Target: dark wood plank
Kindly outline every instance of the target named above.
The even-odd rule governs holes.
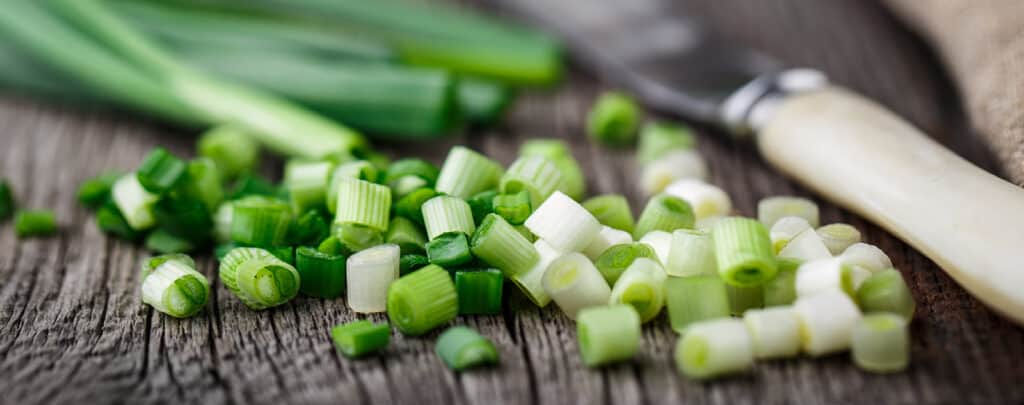
[[[866,239],[887,251],[909,280],[920,309],[912,327],[914,364],[908,372],[884,377],[861,373],[843,356],[761,363],[750,376],[701,385],[679,377],[671,357],[677,339],[663,317],[644,327],[643,348],[635,361],[599,370],[582,368],[577,349],[574,324],[554,308],[535,309],[513,288],[506,288],[506,309],[502,315],[458,318],[454,323],[470,325],[494,340],[503,356],[500,368],[458,374],[448,371],[432,352],[437,332],[413,339],[393,334],[393,344],[382,355],[354,362],[335,354],[327,334],[332,325],[361,317],[348,311],[343,300],[298,299],[282,307],[258,313],[249,311],[216,280],[216,262],[206,257],[198,267],[214,281],[214,298],[204,312],[189,320],[171,320],[139,304],[137,262],[146,254],[133,246],[104,237],[73,199],[79,181],[106,168],[131,169],[148,149],[159,144],[190,155],[192,139],[186,135],[125,114],[64,109],[17,98],[0,100],[0,176],[10,179],[25,206],[55,208],[63,231],[57,238],[23,241],[15,239],[8,223],[0,225],[0,386],[4,403],[147,403],[181,401],[192,403],[716,403],[1013,403],[1023,401],[1024,332],[975,301],[932,263],[885,232],[822,200],[823,220],[848,222],[863,230]],[[985,147],[966,128],[957,97],[934,57],[875,3],[852,0],[797,1],[692,0],[683,4],[740,42],[763,48],[796,64],[824,69],[834,80],[879,100],[983,167],[994,167]],[[591,193],[624,192],[637,209],[644,201],[635,188],[638,172],[629,150],[608,150],[586,142],[581,124],[588,104],[603,86],[576,69],[558,90],[525,94],[503,125],[489,130],[472,130],[442,141],[413,145],[381,144],[392,156],[422,156],[439,163],[450,145],[467,144],[510,164],[520,141],[532,137],[565,137],[585,169]],[[748,146],[703,130],[699,149],[709,159],[713,181],[732,194],[738,213],[753,215],[757,199],[774,194],[813,195],[770,169]]]

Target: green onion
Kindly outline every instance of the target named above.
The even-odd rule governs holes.
[[[586,119],[587,133],[594,141],[610,146],[622,146],[631,144],[635,141],[641,113],[638,104],[627,95],[617,92],[606,92],[601,94],[589,111]]]
[[[595,265],[605,280],[610,285],[614,285],[621,275],[627,268],[631,266],[636,259],[640,258],[657,259],[656,253],[649,245],[642,243],[632,243],[612,246],[599,256],[595,263]]]
[[[664,189],[664,193],[681,199],[687,202],[693,209],[695,218],[699,219],[717,216],[725,216],[730,214],[732,210],[732,203],[728,194],[722,189],[698,179],[682,179],[672,183]]]
[[[470,262],[473,258],[466,234],[459,232],[449,232],[440,235],[427,242],[425,248],[429,259],[431,263],[446,268],[453,268]]]
[[[861,313],[849,296],[840,291],[828,291],[808,297],[801,297],[795,302],[793,307],[800,320],[800,328],[801,344],[804,352],[816,357],[850,348],[852,331],[861,318]]]
[[[735,319],[718,319],[701,322],[691,325],[676,347],[675,358],[679,371],[687,377],[702,380],[746,371],[752,368],[754,363],[754,351],[751,338],[742,321]]]
[[[308,296],[331,299],[341,296],[346,288],[346,257],[342,255],[328,254],[307,246],[299,246],[295,252],[295,266],[301,278],[300,292]]]
[[[77,195],[79,202],[88,208],[97,209],[105,203],[110,197],[111,190],[116,181],[123,175],[116,172],[109,172],[87,180],[80,185]],[[11,214],[8,210],[3,208],[5,205],[5,195],[9,197],[10,190],[5,182],[0,181],[0,220]]]
[[[634,238],[639,238],[655,230],[670,232],[680,229],[692,229],[695,221],[693,210],[687,201],[665,194],[661,194],[651,198],[641,214],[638,220],[633,234]]]
[[[233,179],[244,173],[254,171],[259,154],[259,146],[250,136],[237,127],[230,125],[219,125],[208,130],[201,135],[197,142],[197,153],[214,161],[225,179]]]
[[[436,182],[439,175],[440,171],[435,165],[422,159],[407,158],[395,161],[387,168],[384,178],[384,184],[394,187],[395,182],[408,176],[414,176],[424,180],[426,183],[425,187],[433,187]]]
[[[782,248],[778,253],[779,258],[788,258],[803,261],[813,261],[831,258],[832,255],[819,234],[813,229],[808,229],[799,233]]]
[[[16,233],[19,238],[35,237],[41,237],[53,235],[57,229],[57,225],[55,215],[52,211],[40,210],[24,210],[16,213],[14,221],[14,226]]]
[[[297,215],[312,209],[326,209],[326,198],[330,173],[333,168],[333,163],[326,161],[305,161],[291,160],[285,166],[283,185],[288,192],[293,212]]]
[[[288,244],[299,246],[317,246],[330,236],[331,228],[321,210],[309,210],[301,215],[292,222],[287,236]]]
[[[0,220],[5,219],[14,213],[16,207],[12,190],[6,179],[0,179]],[[81,197],[81,192],[79,194]]]
[[[496,188],[503,174],[503,169],[498,163],[466,147],[456,146],[451,149],[441,169],[437,180],[435,189],[440,192],[464,199],[468,199],[481,192]]]
[[[170,195],[162,198],[153,206],[153,214],[162,229],[177,237],[199,242],[206,241],[210,235],[210,230],[213,226],[213,219],[204,201],[193,198]]]
[[[552,160],[542,156],[521,156],[509,167],[500,180],[500,192],[507,194],[513,194],[526,191],[533,206],[539,205],[547,199],[562,183],[562,174]]]
[[[206,277],[195,270],[190,260],[172,259],[163,261],[150,271],[144,271],[141,285],[142,295],[142,301],[162,313],[178,318],[186,318],[194,315],[205,307],[209,294],[209,283]]]
[[[515,274],[510,277],[511,281],[538,307],[544,307],[550,303],[551,299],[544,288],[543,283],[543,278],[550,264],[562,254],[545,241],[541,240],[537,240],[533,246],[539,258],[535,264],[528,270]]]
[[[522,144],[519,151],[521,156],[539,156],[547,158],[553,162],[561,174],[562,180],[558,189],[574,199],[579,200],[584,196],[586,183],[579,165],[565,142],[559,139],[531,139]]]
[[[856,243],[859,243],[861,239],[861,234],[856,228],[848,224],[839,223],[835,223],[820,227],[816,231],[832,255],[838,255],[842,253],[849,247]]]
[[[583,254],[591,260],[597,260],[606,251],[614,245],[629,244],[633,242],[632,236],[627,232],[604,225],[603,224],[601,230],[587,247],[583,250]]]
[[[767,281],[762,287],[764,295],[764,305],[767,307],[791,305],[797,299],[796,286],[796,271],[803,262],[791,259],[780,258],[778,261],[778,270],[775,277],[771,280]]]
[[[419,253],[424,252],[424,246],[427,242],[426,238],[421,228],[409,219],[402,217],[395,217],[390,222],[389,229],[384,238],[385,243],[395,244],[400,247],[402,254]]]
[[[285,203],[278,200],[257,196],[254,196],[235,201],[232,205],[232,213],[230,237],[232,241],[248,246],[267,247],[280,246],[286,241],[291,219],[291,208]]]
[[[891,260],[883,251],[876,246],[864,243],[855,243],[849,247],[839,256],[842,261],[849,265],[864,268],[874,273],[894,267]]]
[[[166,150],[162,148],[156,148],[147,155],[138,168],[137,173],[139,182],[146,191],[154,194],[161,195],[168,192],[187,178],[187,166],[186,162],[171,154]]]
[[[912,319],[916,305],[909,289],[899,271],[890,268],[873,274],[861,284],[856,293],[857,301],[865,313],[888,312],[902,316],[907,320]]]
[[[812,229],[810,225],[805,219],[798,217],[783,217],[776,221],[774,225],[771,227],[769,232],[774,251],[778,254],[797,236],[805,231]]]
[[[96,221],[99,228],[106,233],[115,235],[123,239],[131,241],[137,240],[142,234],[130,226],[115,204],[109,201],[100,207],[96,214]]]
[[[456,90],[459,111],[469,122],[487,125],[499,120],[515,96],[514,91],[508,86],[488,80],[464,76],[459,78]]]
[[[425,224],[422,208],[423,204],[439,194],[434,190],[429,188],[422,188],[411,192],[402,197],[395,203],[394,207],[395,215],[409,219],[422,226]]]
[[[267,251],[280,260],[293,266],[294,268],[295,262],[295,251],[294,247],[290,246],[280,246],[278,247],[267,247],[263,249]]]
[[[802,298],[829,291],[841,291],[855,299],[855,286],[853,281],[851,267],[836,258],[829,258],[806,262],[799,266],[796,275],[795,284],[797,296]]]
[[[393,283],[387,293],[386,304],[388,315],[392,322],[403,334],[413,336],[421,335],[454,319],[458,312],[458,301],[455,287],[447,271],[437,265],[430,265],[403,277]]]
[[[701,218],[696,221],[694,228],[699,231],[706,232],[710,233],[716,223],[728,217],[724,216],[713,216],[711,217]]]
[[[133,230],[145,230],[156,224],[152,209],[159,197],[148,192],[139,182],[135,173],[130,173],[120,178],[114,185],[111,192],[112,198],[122,216]]]
[[[888,373],[901,371],[905,369],[909,363],[909,352],[910,340],[907,321],[898,315],[886,313],[869,314],[862,319],[853,330],[852,341],[852,357],[855,364],[862,369],[877,373]]]
[[[700,275],[701,276],[677,277],[669,277],[665,285],[666,305],[672,329],[682,335],[691,324],[706,320],[727,317],[731,313],[725,284],[718,276]]]
[[[730,313],[735,316],[741,316],[750,309],[759,309],[764,307],[764,296],[762,286],[744,287],[738,287],[726,284],[726,289],[729,300]]]
[[[632,233],[634,229],[634,219],[628,202],[624,196],[617,194],[608,194],[594,197],[583,202],[582,206],[594,216],[601,224]]]
[[[527,228],[523,225],[516,225],[512,227],[528,241],[532,243],[539,239]]]
[[[337,208],[337,202],[339,189],[341,183],[352,179],[363,180],[373,183],[377,182],[380,174],[378,169],[370,162],[365,160],[356,160],[342,163],[333,168],[329,176],[326,197],[326,203],[330,212],[335,213]]]
[[[217,207],[212,218],[213,222],[213,228],[212,232],[215,240],[220,243],[224,243],[230,241],[230,237],[234,208],[234,201],[225,201]]]
[[[815,228],[819,226],[819,210],[817,205],[809,199],[789,196],[776,196],[765,198],[759,201],[757,209],[758,215],[758,220],[762,222],[765,226],[770,228],[774,225],[776,221],[784,217],[793,216],[799,217],[805,219],[811,226]]]
[[[489,214],[483,220],[471,239],[471,248],[474,255],[490,265],[499,269],[509,278],[530,270],[540,259],[537,250],[503,218],[495,214]]]
[[[331,333],[335,345],[340,352],[347,357],[352,358],[357,358],[373,352],[379,351],[387,346],[390,340],[390,326],[386,323],[375,324],[367,320],[359,320],[343,324],[340,324],[332,328]]]
[[[724,219],[716,224],[712,232],[712,236],[720,275],[727,284],[741,287],[759,285],[773,278],[777,271],[777,267],[768,232],[764,225],[752,219],[734,217]]]
[[[629,305],[613,305],[587,308],[580,311],[577,317],[577,331],[580,354],[585,364],[590,367],[594,367],[627,360],[633,357],[638,350],[640,345],[641,323],[640,318],[635,309]]]
[[[174,260],[179,261],[190,268],[195,269],[195,262],[193,258],[185,254],[176,253],[148,257],[142,261],[140,267],[140,284],[145,281],[146,277],[158,267],[168,261]]]
[[[650,259],[641,258],[634,261],[619,278],[615,283],[608,302],[614,304],[629,304],[637,310],[642,322],[646,322],[655,318],[661,311],[665,304],[665,284],[667,277],[664,271],[658,263]]]
[[[389,287],[399,278],[399,271],[400,247],[388,244],[374,247],[356,253],[349,257],[346,264],[347,282],[347,301],[349,308],[358,313],[373,313],[386,311],[388,307],[389,295]]]
[[[268,197],[276,197],[280,194],[280,189],[268,180],[257,175],[251,174],[244,174],[235,182],[232,191],[229,195],[228,199],[238,199],[252,195]]]
[[[258,248],[234,248],[221,261],[219,271],[220,278],[224,285],[248,307],[255,310],[260,310],[284,304],[289,301],[297,295],[301,283],[299,274],[296,269],[289,264],[279,259],[269,252]]]
[[[578,312],[583,308],[605,305],[609,302],[611,291],[601,274],[586,256],[579,253],[569,253],[553,261],[549,266],[542,279],[543,286],[546,292],[570,319],[575,319]]]
[[[658,159],[669,152],[677,150],[693,149],[696,142],[691,128],[662,122],[651,122],[644,125],[640,131],[637,155],[637,160],[641,165],[645,165]]]
[[[707,180],[708,174],[707,163],[697,150],[677,150],[668,153],[658,159],[643,166],[640,179],[640,190],[647,195],[652,195],[663,192],[671,185],[683,180],[691,179],[703,181]]]
[[[578,252],[587,247],[601,228],[601,224],[585,209],[572,199],[562,192],[556,191],[534,211],[524,224],[533,234],[549,243],[557,250],[563,252]]]
[[[400,256],[400,276],[404,276],[410,273],[425,267],[430,264],[429,259],[427,256],[419,254],[408,254]]]
[[[383,233],[376,229],[367,227],[362,225],[346,223],[340,224],[336,223],[332,225],[332,236],[336,237],[343,247],[350,252],[359,252],[379,245],[384,244]]]
[[[794,357],[800,353],[800,323],[796,312],[790,307],[777,307],[773,308],[747,310],[742,317],[750,335],[753,345],[755,357],[759,359],[784,358]]]
[[[472,216],[472,212],[468,204],[461,198],[441,195],[427,201],[421,206],[428,238],[432,240],[443,234],[453,232],[460,232],[471,236],[475,230],[475,225]]]
[[[435,350],[444,363],[454,370],[459,371],[478,366],[497,363],[499,359],[498,353],[493,343],[470,328],[462,326],[453,326],[442,333],[438,338]]]
[[[684,229],[673,231],[672,236],[672,242],[667,262],[665,267],[666,273],[670,276],[682,277],[700,275],[717,275],[717,263],[715,257],[713,242],[709,234],[698,231]]]
[[[459,315],[484,314],[492,315],[500,313],[501,308],[504,277],[498,269],[485,269],[473,271],[461,270],[455,273],[455,283],[458,299]]]
[[[201,200],[206,205],[207,211],[211,212],[215,210],[223,200],[225,194],[220,171],[213,160],[201,157],[188,162],[188,178],[184,186],[183,194]]]
[[[345,247],[337,237],[333,236],[329,236],[319,243],[317,247],[317,251],[331,255],[341,255],[349,253]]]
[[[494,212],[493,200],[499,193],[495,190],[489,190],[477,194],[466,201],[470,206],[473,217],[476,224],[481,224],[486,216]]]
[[[671,233],[659,230],[654,230],[644,235],[638,242],[650,246],[654,252],[659,263],[667,263],[670,255],[673,237]]]
[[[412,192],[429,186],[428,182],[420,177],[412,175],[408,175],[400,178],[390,185],[388,186],[392,189],[393,198],[399,199]]]
[[[494,196],[492,200],[492,208],[494,213],[500,215],[511,224],[516,225],[522,225],[532,212],[529,192],[524,190],[517,193],[511,194],[503,194]]]
[[[161,254],[178,253],[184,253],[196,250],[195,244],[188,239],[180,237],[162,228],[158,228],[147,235],[145,245],[147,249]]]
[[[388,228],[391,202],[391,192],[389,188],[363,180],[347,179],[339,183],[336,209],[335,224],[352,224],[364,226],[380,232],[386,232]]]

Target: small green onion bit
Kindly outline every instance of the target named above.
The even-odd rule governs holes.
[[[26,211],[18,211],[15,216],[14,225],[16,233],[19,238],[42,237],[53,235],[57,230],[57,226],[55,214],[51,211],[43,210],[28,210]]]
[[[175,235],[162,228],[158,228],[146,236],[145,245],[147,249],[161,254],[180,253],[186,253],[196,250],[196,246],[192,241]]]
[[[856,299],[864,313],[885,312],[893,313],[912,320],[916,305],[910,292],[900,272],[894,269],[887,269],[872,275],[861,284],[856,293]]]
[[[655,161],[669,152],[677,150],[688,149],[692,149],[696,144],[692,129],[662,122],[652,122],[644,125],[640,132],[637,156],[637,161],[642,165]]]
[[[162,313],[178,318],[184,318],[192,316],[199,312],[206,305],[209,294],[209,283],[205,276],[194,269],[194,262],[189,256],[175,254],[150,258],[143,262],[141,276],[142,301]]]
[[[187,166],[186,162],[171,154],[165,148],[155,148],[147,156],[140,165],[137,171],[137,177],[139,182],[146,191],[154,194],[161,195],[168,192],[187,178]]]
[[[0,179],[0,220],[5,219],[14,213],[16,207],[12,190],[8,182],[4,179]],[[117,181],[116,177],[113,181]]]
[[[229,290],[251,309],[260,310],[280,305],[289,301],[297,295],[301,284],[300,275],[294,267],[265,250],[257,248],[234,248],[221,261],[219,272],[221,280]]]
[[[534,246],[520,233],[502,217],[496,214],[488,214],[480,224],[473,236],[471,242],[471,249],[473,254],[488,264],[499,269],[509,278],[527,272],[541,259]]]
[[[421,335],[454,319],[458,312],[458,299],[454,283],[446,270],[436,265],[430,265],[398,279],[391,284],[387,296],[387,312],[391,321],[403,334],[413,336]]]
[[[453,326],[442,333],[438,338],[435,348],[437,354],[447,366],[457,371],[461,371],[470,368],[485,365],[496,364],[499,360],[499,355],[493,343],[474,330],[464,326]]]
[[[336,223],[332,224],[332,233],[345,249],[351,252],[358,252],[384,243],[384,235],[378,230],[358,224],[348,223]]]
[[[504,277],[500,270],[493,269],[486,269],[482,270],[460,270],[455,273],[455,282],[458,299],[459,315],[475,315],[479,314],[488,315],[498,314],[501,310]]]
[[[747,310],[754,309],[759,309],[764,307],[764,295],[762,286],[743,287],[739,287],[726,284],[726,290],[729,301],[730,313],[735,316],[742,316]]]
[[[910,341],[907,320],[899,315],[888,313],[877,313],[864,316],[853,329],[851,345],[853,362],[859,367],[865,370],[877,373],[888,373],[901,371],[905,369],[909,363],[909,351]]]
[[[631,359],[639,349],[640,341],[640,318],[633,306],[620,304],[611,306],[591,307],[580,310],[577,316],[577,330],[580,353],[584,363],[589,367],[595,367]]]
[[[639,315],[643,324],[655,318],[661,311],[665,304],[665,283],[668,277],[656,260],[641,258],[634,261],[619,278],[611,289],[609,304],[628,304],[634,307]]]
[[[339,183],[336,209],[334,222],[338,224],[358,224],[382,232],[386,232],[388,228],[390,215],[390,209],[392,201],[391,191],[388,187],[362,180],[352,179],[345,179]]]
[[[542,156],[521,156],[506,171],[500,182],[500,189],[503,194],[515,194],[523,191],[527,192],[529,201],[537,207],[548,198],[562,183],[562,175],[556,164],[551,160]]]
[[[408,254],[400,256],[400,276],[404,276],[429,265],[430,265],[429,259],[427,256],[419,254]]]
[[[386,323],[373,323],[367,320],[360,320],[334,326],[331,331],[332,338],[338,350],[345,356],[349,358],[358,358],[385,348],[390,343],[390,326]]]
[[[522,225],[532,212],[530,193],[524,190],[514,194],[503,194],[495,196],[492,203],[493,208],[493,212],[501,216],[512,225]]]
[[[259,156],[259,145],[248,135],[242,130],[236,127],[228,125],[220,125],[212,128],[201,135],[197,143],[197,151],[199,155],[213,160],[225,179],[233,179],[242,174],[253,170]]]
[[[317,246],[330,236],[331,226],[328,220],[320,210],[309,210],[296,218],[291,224],[287,235],[288,244],[299,246]]]
[[[288,192],[293,213],[297,215],[310,210],[319,210],[327,208],[327,194],[330,175],[333,168],[333,163],[326,161],[312,161],[290,160],[285,167],[283,186]]]
[[[471,236],[475,230],[475,224],[472,216],[472,212],[467,202],[460,198],[444,195],[440,195],[429,200],[422,205],[423,215],[428,238],[432,240],[443,234],[451,232],[461,232]]]
[[[422,210],[423,203],[439,195],[435,190],[428,188],[420,188],[409,193],[401,197],[394,205],[393,209],[396,216],[406,218],[413,221],[422,227],[425,223]]]
[[[276,197],[280,193],[280,189],[270,181],[264,178],[254,174],[247,174],[242,176],[235,182],[231,192],[228,196],[229,199],[238,199],[250,196]]]
[[[300,276],[300,292],[308,296],[330,299],[337,298],[344,293],[346,286],[346,256],[324,253],[307,246],[300,246],[295,251],[295,266]]]
[[[711,232],[720,275],[726,283],[734,286],[745,287],[760,285],[775,277],[777,270],[777,264],[774,252],[768,232],[764,225],[753,219],[736,217],[724,218],[716,223]]]
[[[766,307],[791,305],[797,300],[796,283],[796,272],[802,262],[798,260],[792,259],[780,258],[778,261],[778,270],[775,277],[762,285],[764,306]]]
[[[584,196],[586,188],[585,180],[579,165],[565,141],[558,139],[531,139],[522,144],[519,152],[521,156],[540,156],[549,159],[554,163],[561,174],[562,181],[558,188],[562,192],[577,200]]]
[[[657,260],[656,252],[648,244],[641,243],[614,245],[603,252],[594,263],[597,268],[609,285],[614,285],[621,275],[637,258],[645,258]]]
[[[326,193],[326,204],[330,212],[334,213],[337,207],[337,199],[342,183],[348,180],[361,180],[373,183],[377,182],[380,175],[379,170],[370,162],[363,160],[355,160],[346,162],[336,166],[330,173]]]
[[[435,187],[437,191],[463,199],[467,199],[481,192],[496,188],[504,172],[501,166],[496,162],[468,148],[461,146],[456,146],[451,149],[442,166]]]
[[[411,220],[403,217],[395,217],[390,222],[388,231],[385,235],[384,242],[399,245],[402,254],[423,253],[427,242],[426,237],[422,228]]]
[[[467,201],[470,207],[475,224],[481,224],[486,216],[494,212],[493,200],[499,193],[495,190],[489,190],[476,194]]]
[[[582,206],[593,215],[601,224],[628,232],[632,233],[634,229],[634,220],[632,212],[628,202],[624,196],[617,194],[607,194],[588,199],[582,203]]]
[[[728,317],[730,313],[730,305],[725,283],[717,276],[699,275],[701,276],[677,277],[669,277],[665,285],[668,316],[673,330],[681,334],[692,324],[705,320]]]
[[[675,359],[680,372],[690,378],[703,380],[725,375],[739,373],[750,369],[754,363],[754,352],[751,338],[742,320],[727,318],[705,321],[692,325],[678,342],[675,354]]]
[[[426,248],[427,255],[431,263],[440,266],[447,268],[456,267],[470,262],[473,258],[470,248],[467,236],[461,232],[449,232],[438,236],[427,243]]]
[[[426,187],[433,187],[436,182],[441,170],[431,163],[421,159],[411,158],[405,159],[401,159],[391,163],[386,170],[384,178],[384,184],[394,188],[396,182],[407,176],[414,176],[424,180]]]
[[[198,241],[206,241],[210,236],[210,231],[213,227],[213,219],[208,208],[202,200],[185,196],[168,195],[163,197],[153,205],[152,210],[153,215],[160,227],[172,234],[187,240]]]
[[[80,203],[84,206],[91,209],[99,209],[110,197],[110,193],[114,184],[123,174],[115,172],[108,172],[84,181],[80,186],[78,190],[77,197]],[[5,183],[0,182],[0,219],[5,218],[6,215],[2,207],[4,204],[4,194],[10,192]]]
[[[665,194],[661,194],[651,198],[638,219],[633,235],[636,240],[651,232],[659,230],[671,233],[678,229],[693,229],[696,219],[693,210],[689,203],[679,198]]]
[[[267,247],[272,247],[281,245],[285,242],[291,221],[291,207],[282,201],[270,198],[257,196],[251,196],[234,202],[231,224],[230,239],[235,242],[246,246]]]
[[[142,233],[132,228],[115,204],[111,200],[100,207],[96,214],[96,221],[99,229],[105,233],[113,235],[125,240],[134,241],[139,239]]]
[[[622,146],[632,144],[635,140],[640,118],[639,108],[635,101],[623,93],[615,92],[606,92],[601,95],[592,107],[587,116],[587,132],[590,137],[599,143],[610,146]]]
[[[195,262],[193,258],[188,255],[179,253],[173,253],[149,257],[149,258],[143,260],[140,266],[140,283],[144,282],[146,278],[150,274],[161,265],[168,261],[175,260],[179,261],[191,268],[195,269]]]

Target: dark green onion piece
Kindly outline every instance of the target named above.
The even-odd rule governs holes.
[[[634,229],[634,218],[628,202],[624,196],[617,194],[607,194],[590,198],[582,203],[582,206],[593,215],[601,224],[628,232],[632,233]]]
[[[480,224],[488,214],[494,213],[493,200],[499,193],[495,190],[489,190],[477,194],[471,197],[467,202],[470,206],[473,217],[476,224]]]
[[[498,314],[501,310],[504,277],[501,271],[496,269],[486,269],[482,270],[460,270],[455,273],[455,282],[458,298],[460,315],[477,314]]]
[[[115,172],[108,172],[87,180],[81,184],[78,190],[77,197],[80,203],[88,208],[97,209],[110,198],[110,192],[114,184],[123,174]],[[8,190],[5,183],[0,183],[0,202],[3,198],[4,190]],[[0,206],[0,219],[5,217],[3,208]]]
[[[415,271],[430,265],[429,259],[427,256],[419,254],[407,254],[400,257],[400,276],[404,276]]]
[[[278,247],[269,247],[263,248],[267,251],[280,260],[293,266],[295,265],[295,248],[291,246],[280,246]]]
[[[424,252],[426,242],[426,237],[421,227],[417,225],[409,219],[402,217],[396,217],[391,220],[388,231],[385,236],[384,242],[399,245],[402,254],[420,253]]]
[[[239,199],[248,196],[256,196],[275,197],[279,195],[280,189],[270,181],[257,175],[251,174],[246,174],[236,181],[232,192],[229,196],[229,199]]]
[[[455,267],[469,262],[474,258],[470,250],[468,238],[463,232],[449,232],[441,235],[428,242],[425,247],[429,260],[433,264],[447,268]]]
[[[397,179],[390,187],[394,198],[399,199],[412,192],[422,188],[428,187],[429,183],[418,176],[408,175]]]
[[[378,230],[357,224],[338,224],[336,223],[332,225],[332,235],[337,238],[344,248],[351,252],[356,252],[364,250],[368,248],[383,244],[383,234]]]
[[[764,297],[763,301],[765,307],[792,305],[796,300],[797,296],[795,284],[796,276],[796,271],[802,262],[795,259],[782,258],[778,260],[778,271],[775,277],[767,282],[762,286]]]
[[[163,198],[154,205],[153,212],[158,224],[167,232],[180,238],[195,241],[203,241],[209,238],[213,225],[213,219],[204,202],[197,199],[170,195]]]
[[[384,180],[384,184],[394,188],[394,183],[403,177],[411,175],[419,177],[427,182],[426,187],[432,187],[436,181],[439,174],[439,168],[435,165],[422,159],[410,158],[396,160],[387,168]]]
[[[214,249],[214,254],[218,261],[220,261],[232,250],[240,246],[233,243],[227,243],[218,245]]]
[[[285,242],[291,220],[291,208],[288,204],[281,201],[263,197],[254,196],[234,202],[230,236],[232,241],[249,246],[266,247],[279,246]]]
[[[330,236],[325,239],[318,245],[317,250],[320,252],[332,255],[336,255],[347,254],[348,251],[338,238],[334,236]]]
[[[493,343],[470,328],[462,326],[455,326],[448,329],[439,336],[435,349],[438,356],[451,368],[458,371],[473,367],[490,364],[496,364],[499,359],[498,353]]]
[[[422,188],[417,190],[413,191],[402,197],[395,203],[394,207],[395,215],[409,219],[422,226],[425,223],[422,212],[422,204],[439,194],[434,190],[429,188]]]
[[[15,210],[16,205],[15,205],[13,193],[10,186],[6,180],[0,178],[0,221],[9,217]],[[116,181],[117,177],[113,180]]]
[[[180,253],[186,253],[196,250],[196,245],[188,239],[177,236],[163,228],[158,228],[146,236],[145,245],[147,249],[161,254]]]
[[[522,225],[532,212],[530,197],[530,193],[524,190],[514,194],[504,194],[495,196],[492,202],[493,208],[493,212],[501,216],[508,222],[513,225]]]
[[[251,172],[255,167],[259,154],[259,145],[251,137],[239,128],[229,125],[220,125],[212,128],[201,135],[197,143],[197,153],[202,156],[213,160],[225,179],[233,179],[244,173]]]
[[[117,236],[122,239],[131,241],[138,240],[142,233],[136,230],[129,225],[117,207],[111,200],[100,207],[96,214],[96,221],[99,228],[103,232]]]
[[[186,162],[171,154],[165,148],[157,148],[150,152],[140,165],[137,171],[138,181],[148,192],[159,195],[166,193],[182,182],[187,177],[188,167]]]
[[[414,336],[421,335],[454,319],[458,311],[458,301],[455,287],[447,271],[437,265],[430,265],[401,278],[391,284],[388,291],[387,302],[388,317],[403,334]]]
[[[695,223],[696,218],[692,208],[688,202],[680,198],[664,194],[660,194],[651,198],[648,202],[636,223],[636,227],[633,233],[634,238],[638,239],[650,232],[658,230],[670,233],[679,229],[692,229]]]
[[[291,223],[287,239],[290,244],[298,246],[317,246],[330,236],[330,225],[328,220],[320,210],[310,210],[301,215]]]
[[[225,193],[222,177],[219,169],[213,160],[206,158],[198,158],[188,162],[188,178],[184,185],[184,193],[190,197],[203,201],[210,212],[214,212],[223,200]]]
[[[758,221],[750,218],[730,217],[718,221],[714,226],[711,233],[720,275],[727,284],[743,287],[760,285],[775,277],[777,270],[777,264],[774,252],[767,229]]]
[[[641,113],[635,101],[625,94],[617,92],[606,92],[599,97],[589,112],[587,118],[587,132],[590,137],[599,143],[611,146],[622,146],[632,144],[635,140]]]
[[[356,358],[379,350],[387,346],[390,340],[390,326],[386,323],[374,324],[367,320],[359,320],[335,326],[331,331],[332,337],[337,348],[344,356],[351,358]]]
[[[331,299],[339,297],[346,289],[346,257],[342,255],[336,255],[323,253],[311,247],[302,246],[295,249],[295,266],[301,278],[300,290],[303,294],[314,297]]]
[[[694,323],[706,320],[730,316],[730,305],[725,283],[717,276],[700,275],[685,277],[669,277],[666,283],[666,305],[672,329],[678,333],[683,333],[688,326]]]
[[[50,236],[56,232],[57,226],[55,215],[52,211],[40,210],[29,210],[25,211],[18,211],[15,216],[14,227],[18,238],[39,237]]]
[[[614,285],[623,272],[638,258],[646,258],[658,261],[657,256],[654,250],[648,245],[644,243],[631,243],[612,246],[599,256],[595,263],[595,265],[609,285]]]

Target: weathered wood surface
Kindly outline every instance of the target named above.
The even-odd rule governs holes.
[[[583,369],[578,356],[573,324],[555,308],[536,309],[511,288],[503,316],[460,317],[455,323],[471,325],[496,341],[503,359],[500,368],[456,374],[447,370],[432,352],[434,333],[418,339],[397,335],[384,355],[353,362],[334,353],[327,333],[331,325],[356,318],[341,301],[300,298],[278,309],[250,312],[217,281],[213,260],[201,259],[199,268],[214,280],[214,296],[206,310],[191,320],[172,320],[140,305],[136,265],[146,252],[100,234],[88,213],[76,205],[73,194],[81,180],[106,168],[132,169],[147,149],[162,144],[181,154],[191,153],[191,137],[124,114],[84,112],[9,97],[0,102],[0,175],[11,180],[23,206],[56,209],[62,229],[59,237],[18,242],[8,222],[0,230],[0,403],[356,403],[732,403],[1019,403],[1024,401],[1024,331],[983,307],[929,261],[882,230],[822,201],[824,222],[846,221],[865,231],[866,239],[887,251],[907,277],[919,306],[913,325],[913,365],[908,372],[887,376],[868,375],[853,367],[845,354],[818,360],[803,359],[760,363],[751,375],[702,385],[677,375],[670,356],[676,339],[663,317],[644,328],[642,353],[633,362],[600,370]],[[956,95],[932,55],[874,3],[857,0],[693,0],[693,7],[742,41],[763,47],[797,64],[822,68],[833,78],[884,103],[975,162],[991,169],[991,158],[965,127]],[[637,173],[628,151],[609,151],[587,143],[581,133],[582,114],[601,85],[581,74],[573,74],[558,91],[525,96],[500,129],[468,132],[445,141],[416,146],[383,145],[396,155],[416,154],[439,161],[449,146],[463,142],[509,163],[520,140],[533,136],[567,136],[585,168],[591,192],[626,192],[634,204],[642,203],[634,188]],[[771,170],[749,148],[704,132],[700,148],[711,163],[713,181],[731,192],[739,212],[752,215],[758,198],[775,194],[808,195],[805,190]]]

